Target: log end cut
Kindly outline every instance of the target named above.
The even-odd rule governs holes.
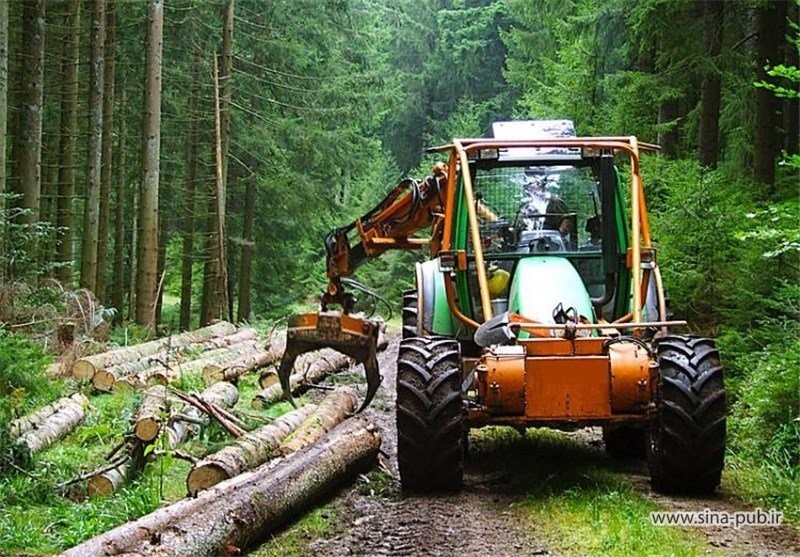
[[[153,441],[158,436],[161,426],[161,421],[154,417],[145,417],[136,421],[134,429],[135,436],[142,441],[146,443]]]
[[[79,359],[72,365],[72,375],[77,380],[92,380],[97,370],[96,366],[86,359]]]
[[[195,496],[198,492],[208,489],[225,480],[229,479],[229,474],[219,465],[212,462],[200,463],[191,470],[187,478],[187,490],[191,496]]]
[[[89,497],[104,497],[113,495],[115,489],[115,485],[112,479],[105,474],[101,474],[93,477],[88,480],[87,487],[87,493]]]
[[[103,370],[99,370],[92,376],[92,384],[96,390],[104,392],[111,392],[114,388],[117,382],[117,380],[113,373]]]

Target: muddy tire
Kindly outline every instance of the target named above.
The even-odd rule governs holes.
[[[613,458],[620,460],[626,460],[643,459],[646,455],[646,433],[643,429],[625,426],[611,429],[607,428],[603,428],[603,439],[605,446],[606,453]]]
[[[416,289],[403,292],[402,309],[402,339],[412,338],[417,336],[418,311],[418,297]]]
[[[722,366],[713,341],[703,338],[680,336],[666,336],[657,346],[660,371],[657,399],[658,408],[656,418],[649,432],[647,447],[647,457],[653,489],[665,493],[704,494],[713,492],[719,484],[724,463],[726,436],[726,405]]]
[[[439,337],[416,337],[404,339],[400,344],[397,367],[397,389],[396,416],[398,435],[398,464],[403,491],[418,492],[451,491],[460,489],[463,481],[464,453],[463,439],[464,423],[461,389],[461,377],[459,345],[455,340]]]

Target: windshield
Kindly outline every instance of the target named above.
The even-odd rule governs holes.
[[[473,175],[478,218],[484,250],[488,254],[496,253],[591,252],[601,252],[600,202],[598,182],[590,167],[560,166],[533,166],[476,168]]]

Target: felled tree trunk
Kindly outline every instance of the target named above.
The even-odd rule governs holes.
[[[32,413],[17,419],[10,421],[8,428],[9,434],[13,437],[18,437],[27,432],[38,428],[52,415],[65,406],[76,404],[84,408],[88,407],[89,403],[88,399],[81,393],[74,393],[71,396],[59,399],[52,403],[38,409]]]
[[[87,483],[87,493],[89,497],[107,496],[111,495],[115,492],[127,482],[137,476],[141,471],[144,465],[144,451],[146,444],[135,438],[130,438],[126,444],[125,452],[126,456],[118,465],[111,469],[96,475],[90,478]]]
[[[236,333],[236,326],[223,321],[204,328],[161,339],[130,346],[124,347],[79,359],[73,364],[72,373],[74,378],[80,380],[91,379],[98,370],[127,362],[144,358],[163,351],[170,347],[176,347],[199,342],[213,338],[230,335]]]
[[[335,429],[323,440],[283,459],[278,460],[219,484],[191,499],[186,499],[105,533],[63,553],[61,557],[93,557],[127,553],[145,555],[195,556],[229,554],[236,549],[250,546],[285,524],[316,501],[375,461],[380,445],[380,435],[376,427],[363,417],[356,417],[346,421]]]
[[[172,451],[177,448],[191,437],[197,434],[202,427],[209,422],[209,417],[193,406],[187,405],[177,415],[173,415],[162,433],[166,436],[166,445]],[[207,402],[223,408],[229,409],[235,406],[239,398],[239,392],[234,384],[227,382],[218,382],[204,390],[200,397]],[[188,420],[180,418],[185,416]]]
[[[98,370],[92,378],[92,383],[104,385],[114,382],[105,375],[112,374],[115,380],[130,375],[175,362],[180,362],[188,351],[196,351],[201,353],[256,339],[256,333],[255,329],[243,329],[233,334],[222,337],[216,337],[197,343],[170,348],[163,352],[158,352],[142,359],[126,362]]]
[[[263,367],[275,362],[280,358],[281,354],[278,350],[270,349],[271,350],[262,349],[257,352],[252,354],[246,354],[231,362],[215,364],[209,364],[203,367],[203,378],[206,384],[212,384],[219,381],[235,381],[247,372]]]
[[[38,452],[48,447],[58,440],[64,437],[85,419],[85,414],[89,404],[88,399],[79,392],[69,397],[63,398],[25,418],[13,422],[11,426],[20,432],[16,442],[19,447],[32,453]]]
[[[185,374],[199,372],[206,364],[229,361],[237,358],[241,355],[257,350],[257,345],[255,341],[248,341],[227,347],[214,349],[204,353],[196,359],[166,365],[159,365],[148,368],[140,372],[120,377],[116,377],[113,373],[102,371],[97,373],[93,379],[93,385],[97,390],[110,391],[117,387],[117,383],[126,383],[129,387],[140,388],[148,385],[157,384],[166,385],[178,379]]]
[[[149,443],[156,439],[161,429],[162,424],[169,411],[169,407],[173,400],[168,393],[166,387],[160,385],[156,385],[147,389],[143,397],[134,419],[134,423],[133,428],[135,437],[145,443]]]
[[[192,496],[221,482],[260,465],[274,456],[283,439],[295,429],[318,408],[309,403],[281,417],[272,423],[257,429],[238,439],[232,444],[194,464],[187,478],[187,489]]]
[[[326,396],[319,405],[317,411],[306,419],[302,424],[283,441],[279,449],[280,454],[286,455],[297,451],[315,442],[328,432],[332,430],[335,426],[354,414],[358,398],[357,393],[353,387],[343,386],[337,388]]]
[[[352,364],[352,359],[336,351],[329,349],[309,353],[306,359],[295,364],[290,380],[290,387],[293,394],[298,395],[305,391],[309,385],[320,383],[325,377],[348,367]],[[283,394],[280,385],[272,381],[269,385],[266,378],[267,374],[263,374],[261,379],[263,390],[254,396],[252,406],[257,409],[261,409],[283,398]]]

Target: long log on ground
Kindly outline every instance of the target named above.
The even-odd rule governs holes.
[[[236,325],[223,321],[207,327],[173,336],[143,343],[119,348],[79,359],[73,364],[72,373],[74,378],[80,380],[91,379],[98,370],[127,362],[144,358],[163,351],[171,347],[178,347],[203,341],[212,338],[230,335],[236,333]]]
[[[168,416],[170,408],[169,407],[174,401],[168,393],[166,387],[160,385],[156,385],[147,389],[144,394],[141,402],[133,420],[133,429],[135,437],[145,443],[150,443],[156,439],[161,429],[162,424]]]
[[[316,412],[310,416],[282,442],[279,451],[283,456],[297,451],[315,442],[341,422],[353,415],[357,406],[358,396],[356,390],[349,386],[341,386],[328,393],[319,405]]]
[[[92,380],[94,387],[98,390],[108,392],[114,389],[118,383],[124,383],[129,387],[140,388],[149,384],[159,384],[166,385],[178,379],[185,374],[199,372],[205,365],[222,361],[229,361],[237,358],[241,355],[258,350],[258,341],[251,340],[229,346],[215,349],[202,353],[199,358],[173,362],[172,364],[153,366],[140,372],[120,377],[116,377],[113,373],[104,370],[97,372]]]
[[[272,423],[257,429],[237,439],[230,445],[194,464],[187,478],[187,490],[192,496],[221,482],[260,465],[277,455],[277,450],[285,437],[298,427],[318,408],[314,404],[307,404],[284,415]]]
[[[290,389],[294,395],[299,395],[311,385],[318,384],[327,376],[347,368],[354,363],[352,359],[334,350],[326,349],[310,353],[305,360],[295,364],[290,380]],[[253,397],[252,404],[253,408],[261,409],[283,398],[283,393],[279,384],[274,382],[267,384],[262,374],[262,387],[267,386]]]
[[[61,398],[52,403],[42,407],[29,414],[9,422],[8,431],[12,437],[18,437],[28,431],[39,428],[41,424],[47,420],[50,416],[66,405],[70,405],[76,403],[85,408],[88,407],[88,399],[81,393],[75,393],[67,397]]]
[[[36,453],[48,447],[68,434],[84,420],[89,403],[88,399],[79,392],[70,397],[66,397],[49,406],[48,410],[54,410],[41,420],[37,421],[33,427],[22,432],[16,440],[18,447],[31,453]],[[29,423],[38,420],[39,416],[37,412],[37,418],[31,418]],[[18,427],[27,427],[20,423]]]
[[[95,475],[88,479],[87,486],[87,493],[89,497],[110,496],[126,483],[140,473],[144,465],[144,452],[146,445],[134,437],[130,437],[125,444],[125,455],[116,466]]]
[[[106,390],[107,386],[123,377],[137,373],[143,372],[149,369],[171,365],[187,359],[187,354],[193,354],[192,360],[204,352],[227,347],[243,342],[255,340],[258,336],[254,329],[247,328],[230,335],[222,337],[216,337],[200,342],[178,347],[154,354],[148,357],[133,361],[123,363],[98,370],[92,378],[93,385],[100,390]],[[113,378],[107,377],[112,374]]]
[[[380,447],[380,433],[363,415],[348,420],[329,433],[325,439],[285,458],[274,461],[219,484],[193,498],[183,500],[107,532],[63,553],[61,557],[86,557],[118,555],[124,554],[186,556],[221,555],[235,548],[249,547],[284,525],[319,499],[373,463]]]
[[[203,378],[206,384],[212,384],[219,381],[236,381],[243,375],[248,372],[271,364],[281,358],[282,350],[274,349],[262,349],[252,354],[246,354],[229,363],[206,364],[203,369]]]

